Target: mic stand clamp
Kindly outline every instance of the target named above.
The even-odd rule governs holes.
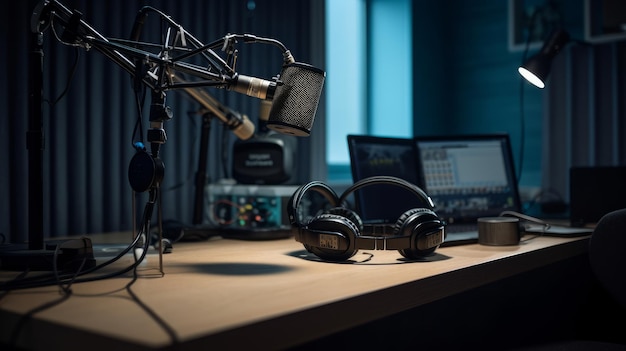
[[[167,139],[165,131],[163,128],[163,123],[173,118],[173,114],[171,108],[165,105],[165,94],[160,92],[155,91],[152,95],[152,100],[153,100],[150,111],[150,128],[147,132],[147,140],[151,145],[152,156],[157,159],[160,145],[165,143]]]

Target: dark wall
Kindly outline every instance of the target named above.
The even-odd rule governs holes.
[[[415,78],[414,91],[415,135],[508,132],[511,138],[516,165],[520,167],[521,148],[524,147],[524,157],[522,185],[540,186],[540,179],[542,102],[541,93],[530,88],[528,84],[522,85],[517,70],[522,60],[523,51],[509,51],[508,36],[508,1],[472,1],[471,6],[461,1],[441,2],[414,2],[414,72]],[[525,125],[522,124],[520,92],[522,87],[525,91],[525,98],[523,102]],[[522,146],[522,125],[526,134],[525,145]]]

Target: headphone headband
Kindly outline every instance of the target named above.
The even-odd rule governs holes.
[[[320,181],[312,181],[299,187],[291,197],[287,205],[287,211],[291,225],[302,226],[298,218],[297,209],[300,204],[300,202],[309,191],[315,191],[324,196],[329,202],[332,207],[337,207],[342,205],[350,194],[364,187],[375,184],[388,184],[398,186],[408,190],[419,198],[430,210],[434,210],[435,206],[431,198],[419,187],[403,179],[391,176],[372,176],[356,182],[347,189],[339,197],[335,191],[326,184]]]
[[[373,176],[358,181],[348,188],[341,196],[338,201],[339,204],[342,204],[350,194],[366,186],[374,184],[388,184],[402,187],[413,193],[423,201],[429,209],[434,210],[435,206],[431,198],[419,187],[403,179],[390,176]]]

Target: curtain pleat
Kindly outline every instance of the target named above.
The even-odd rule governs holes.
[[[626,43],[622,41],[596,45],[575,45],[568,48],[554,60],[550,79],[545,95],[544,128],[543,179],[543,188],[557,190],[565,199],[569,199],[569,171],[571,167],[582,166],[626,166],[626,150],[625,146],[626,134],[626,111],[624,107],[626,79],[624,68],[626,64],[624,52]]]

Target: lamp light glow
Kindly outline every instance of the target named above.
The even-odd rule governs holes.
[[[518,72],[529,82],[539,88],[543,89],[545,86],[543,80],[538,77],[533,73],[527,69],[522,66],[518,68]]]
[[[523,63],[523,65],[518,68],[518,72],[528,81],[539,88],[545,88],[545,82],[550,72],[551,64],[552,60],[568,42],[570,38],[569,34],[565,31],[561,29],[558,29],[553,31],[548,40],[546,40],[539,53],[535,54]]]

